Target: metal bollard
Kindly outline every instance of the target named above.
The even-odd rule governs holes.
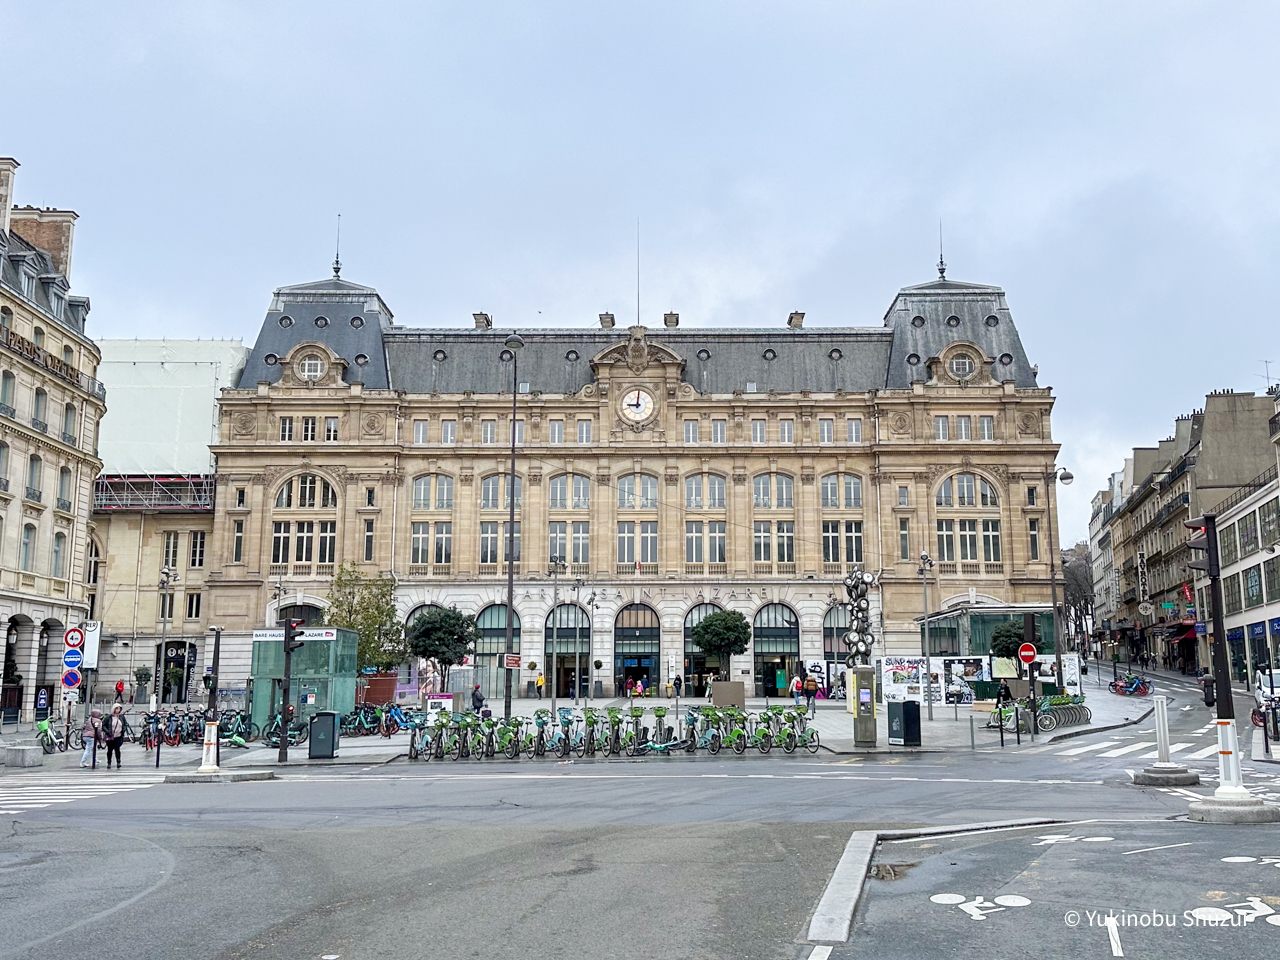
[[[1003,715],[999,713],[999,720],[998,725],[1000,740],[1000,744],[1003,750],[1005,746],[1005,740],[1003,720]]]
[[[1021,721],[1019,708],[1016,703],[1014,707],[1015,725],[1015,733],[1017,746],[1021,744]]]
[[[1157,695],[1153,697],[1155,723],[1155,729],[1157,740],[1158,763],[1163,764],[1169,763],[1170,751],[1167,710],[1167,697],[1163,695]]]
[[[976,750],[976,738],[974,724],[974,720],[971,714],[969,721],[971,744],[971,750]]]

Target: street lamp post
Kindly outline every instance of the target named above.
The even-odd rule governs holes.
[[[922,580],[924,624],[922,638],[922,655],[924,659],[925,687],[925,695],[927,706],[927,718],[933,721],[932,677],[930,666],[928,649],[929,641],[929,617],[928,572],[934,565],[932,558],[926,553],[922,552],[920,556],[920,565],[917,571]]]
[[[552,627],[550,635],[548,672],[551,680],[551,708],[553,717],[557,717],[557,693],[558,679],[555,652],[556,635],[563,619],[558,610],[558,577],[565,567],[564,559],[557,555],[553,555],[548,559],[553,583],[553,600],[551,616]]]
[[[579,605],[579,593],[585,582],[582,578],[576,578],[574,584],[575,632],[574,640],[575,646],[575,663],[573,701],[576,707],[578,705],[581,688],[581,638],[578,634],[579,629],[577,622],[581,615],[581,609]]]
[[[1046,495],[1049,525],[1049,551],[1052,613],[1051,621],[1053,625],[1057,682],[1059,693],[1065,692],[1065,679],[1061,651],[1062,643],[1058,609],[1057,572],[1056,564],[1058,551],[1056,543],[1053,505],[1056,498],[1056,483],[1060,481],[1064,486],[1072,484],[1074,477],[1067,468],[1054,466],[1046,475]]]
[[[508,498],[508,521],[506,543],[507,577],[507,598],[505,649],[507,655],[514,653],[514,571],[515,567],[514,542],[516,472],[516,418],[519,383],[518,378],[518,352],[524,345],[522,338],[512,332],[504,342],[505,349],[499,357],[512,363],[512,391],[511,414],[509,429],[510,437],[510,467],[507,490]],[[504,717],[510,720],[512,707],[512,672],[504,668]]]

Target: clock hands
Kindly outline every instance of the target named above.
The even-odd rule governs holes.
[[[642,408],[642,395],[638,390],[635,396],[635,402],[626,404],[626,406],[637,409],[638,410]]]

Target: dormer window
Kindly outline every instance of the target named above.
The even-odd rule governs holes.
[[[298,367],[299,375],[302,379],[314,381],[320,379],[324,372],[324,361],[318,354],[307,354],[300,361]]]
[[[23,270],[21,276],[22,288],[23,296],[29,299],[34,299],[36,278],[34,274],[27,270]]]
[[[43,348],[45,347],[45,331],[38,326],[33,329],[33,342],[36,347]]]
[[[952,357],[949,363],[949,368],[951,373],[956,379],[963,380],[973,375],[976,368],[976,364],[972,355],[967,353],[959,353]]]
[[[65,306],[65,298],[61,293],[50,290],[50,311],[53,316],[58,319],[62,319]]]

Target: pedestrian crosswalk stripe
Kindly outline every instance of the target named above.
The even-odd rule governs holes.
[[[89,800],[150,787],[163,781],[163,775],[137,775],[121,777],[103,772],[100,778],[96,771],[87,771],[79,776],[52,776],[26,775],[0,778],[0,814],[15,814],[51,806],[71,803],[81,800]]]
[[[1169,750],[1170,755],[1195,744],[1187,742],[1170,744]],[[1140,759],[1156,759],[1159,754],[1158,750],[1141,755]]]
[[[1206,759],[1217,754],[1218,746],[1215,742],[1213,745],[1186,755],[1183,759],[1190,759],[1197,760]]]
[[[1096,750],[1115,746],[1121,741],[1115,740],[1108,740],[1103,742],[1094,744],[1089,744],[1068,749],[1057,753],[1058,756],[1074,756]]]
[[[1122,756],[1145,748],[1148,749],[1155,746],[1155,741],[1143,741],[1138,743],[1129,745],[1099,754],[1103,758],[1112,758]]]

